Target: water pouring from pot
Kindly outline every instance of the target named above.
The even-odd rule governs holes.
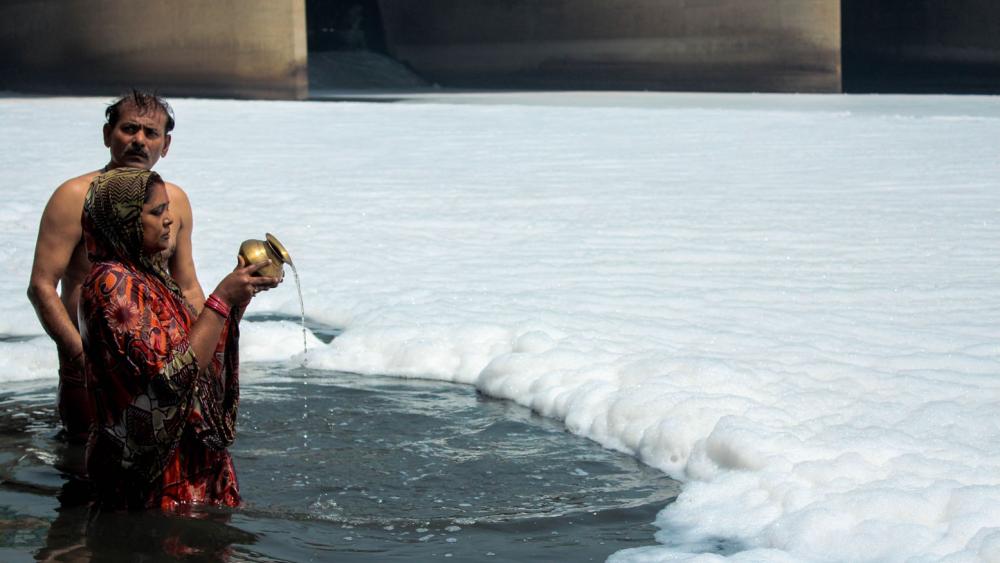
[[[294,264],[286,248],[273,234],[265,233],[265,240],[250,239],[246,240],[240,245],[239,254],[248,264],[255,264],[271,260],[269,264],[256,271],[255,275],[274,277],[283,278],[283,267],[286,263],[292,270],[299,298],[303,339],[303,351],[307,353],[307,345],[304,306],[299,277]]]

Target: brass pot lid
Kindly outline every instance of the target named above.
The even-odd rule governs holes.
[[[284,263],[291,265],[294,265],[288,252],[281,242],[273,235],[267,232],[265,236],[267,241],[281,257]]]

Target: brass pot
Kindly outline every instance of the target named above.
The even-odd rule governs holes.
[[[260,263],[270,259],[271,263],[256,271],[255,275],[280,278],[283,274],[283,264],[293,265],[292,260],[284,246],[270,233],[266,233],[266,240],[248,239],[241,244],[239,250],[239,256],[243,257],[248,265]]]

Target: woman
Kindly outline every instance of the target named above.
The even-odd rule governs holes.
[[[87,470],[97,489],[99,506],[107,508],[177,508],[194,502],[236,506],[241,499],[232,463],[226,448],[234,439],[238,397],[238,324],[246,305],[258,290],[276,285],[277,279],[251,275],[263,264],[246,267],[243,262],[216,287],[200,315],[196,315],[165,268],[163,253],[169,246],[172,221],[165,185],[155,172],[128,168],[111,170],[95,178],[85,199],[83,224],[91,270],[83,285],[80,309],[82,335],[87,358],[86,377],[97,415],[87,445]]]

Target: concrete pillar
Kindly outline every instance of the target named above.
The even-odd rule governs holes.
[[[304,0],[159,0],[151,3],[132,0],[5,0],[0,6],[0,87],[55,92],[113,93],[130,86],[154,88],[165,95],[198,95],[266,98],[306,98],[308,91]]]
[[[486,88],[564,88],[832,92],[840,91],[840,0],[379,0],[389,53],[412,66],[421,75],[446,86]]]

